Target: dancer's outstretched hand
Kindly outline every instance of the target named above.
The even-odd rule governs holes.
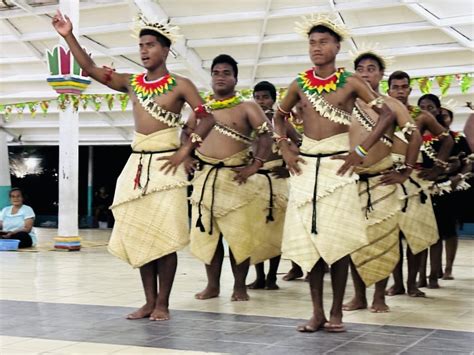
[[[286,164],[287,168],[291,175],[300,175],[301,173],[301,169],[298,163],[306,164],[306,161],[302,158],[300,157],[298,153],[290,149],[286,149],[285,151],[281,150],[281,153],[284,160]]]
[[[418,178],[419,177],[426,180],[432,181],[436,181],[438,177],[438,176],[442,175],[445,171],[442,167],[435,166],[431,168],[425,168],[421,170],[418,174]]]
[[[166,161],[160,169],[160,171],[164,171],[164,174],[168,174],[170,171],[174,175],[176,172],[179,165],[185,161],[185,159],[189,158],[189,155],[187,151],[182,148],[180,148],[177,152],[170,156],[165,156],[157,158],[157,160],[166,160]]]
[[[63,15],[58,9],[55,15],[52,20],[52,25],[61,36],[64,37],[72,33],[72,29],[73,29],[71,20],[70,19],[67,15]]]
[[[199,162],[191,157],[188,157],[184,159],[183,165],[187,174],[192,174],[197,170],[199,170]]]
[[[341,176],[345,175],[346,172],[349,172],[349,176],[352,176],[353,172],[353,167],[356,166],[360,165],[363,163],[363,159],[354,151],[353,151],[348,154],[331,156],[331,159],[339,159],[344,160],[344,162],[342,166],[338,169],[337,174],[337,175]]]
[[[384,185],[401,184],[407,180],[409,176],[409,174],[401,173],[403,172],[394,171],[384,172],[380,180],[381,180],[382,184]]]
[[[256,164],[252,164],[244,167],[233,168],[232,170],[236,173],[233,180],[238,182],[240,186],[240,184],[244,184],[250,176],[256,173],[259,169],[259,168]]]

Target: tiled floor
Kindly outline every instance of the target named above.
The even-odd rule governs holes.
[[[455,281],[442,281],[440,290],[426,290],[428,298],[414,299],[407,296],[398,296],[387,299],[392,311],[386,314],[373,314],[366,310],[345,313],[344,320],[347,324],[348,332],[339,334],[316,333],[312,334],[299,334],[294,327],[311,314],[311,308],[307,283],[300,281],[286,282],[279,280],[279,291],[250,291],[251,300],[247,302],[230,302],[232,278],[227,259],[224,266],[221,297],[204,301],[195,300],[193,295],[204,287],[206,279],[203,266],[186,251],[179,253],[179,264],[171,301],[172,318],[169,322],[129,321],[123,318],[131,309],[142,305],[143,297],[138,272],[106,252],[104,245],[109,235],[109,231],[81,231],[86,247],[80,252],[60,252],[48,251],[48,242],[57,231],[40,229],[41,248],[38,252],[0,252],[0,354],[165,354],[213,352],[217,353],[294,354],[338,353],[365,354],[463,354],[472,354],[474,349],[473,262],[474,240],[461,240],[455,267]],[[325,281],[325,305],[330,306],[330,285],[328,277]],[[281,273],[289,269],[289,261],[282,261]],[[352,285],[348,284],[346,295],[347,300],[352,296]],[[248,280],[253,278],[253,269]]]

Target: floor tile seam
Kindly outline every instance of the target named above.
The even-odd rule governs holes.
[[[419,340],[412,344],[407,346],[407,347],[401,350],[397,355],[403,353],[404,351],[408,351],[410,349],[414,347],[422,341],[432,335],[437,331],[437,329],[433,329],[433,330],[424,336],[419,339]]]
[[[327,351],[323,353],[323,355],[330,354],[328,353],[336,350],[338,350],[337,349],[346,345],[352,341],[353,341],[368,334],[370,334],[370,332],[365,332],[358,336],[356,336],[356,337],[346,341]]]
[[[216,339],[214,340],[223,343],[233,343],[250,345],[271,346],[271,344],[265,343],[246,342],[230,340],[224,340]],[[192,339],[203,342],[202,341],[206,342],[210,340],[209,339],[195,338],[189,338],[187,339]],[[173,338],[177,338],[176,336],[172,336],[168,335],[161,338],[159,339],[163,339],[167,338],[171,339]],[[154,340],[150,340],[152,341],[147,341],[146,344],[149,344],[150,342],[154,342]],[[208,350],[203,350],[204,352]]]

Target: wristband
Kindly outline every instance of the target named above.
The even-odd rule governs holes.
[[[290,118],[291,112],[286,111],[282,109],[280,105],[277,105],[277,109],[279,113],[280,112],[285,118],[286,119]]]
[[[202,137],[198,134],[194,132],[192,132],[189,137],[191,141],[191,143],[195,144],[199,147],[202,143],[203,141]]]
[[[357,145],[354,150],[356,153],[358,155],[363,158],[365,158],[368,154],[368,153],[361,145]]]

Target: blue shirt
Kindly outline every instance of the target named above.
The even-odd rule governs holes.
[[[16,214],[12,214],[12,210],[13,206],[8,206],[2,209],[0,213],[0,221],[2,221],[2,231],[13,231],[19,229],[24,228],[26,219],[35,218],[35,214],[32,208],[26,205],[22,205]],[[36,245],[37,240],[33,228],[29,234],[32,239],[33,245]]]

